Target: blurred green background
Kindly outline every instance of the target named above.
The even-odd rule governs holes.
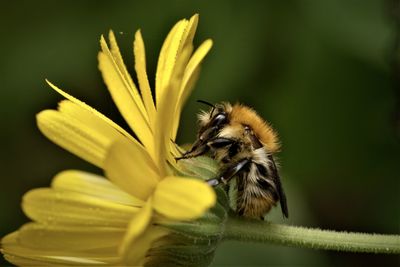
[[[0,72],[1,148],[0,159],[2,176],[0,182],[1,236],[16,229],[27,220],[20,208],[20,200],[25,191],[35,187],[48,186],[53,176],[61,170],[73,168],[96,172],[100,171],[51,143],[40,134],[35,124],[35,113],[47,108],[54,108],[61,97],[45,85],[44,78],[49,79],[73,95],[83,100],[125,126],[110,98],[97,68],[97,53],[99,49],[99,37],[110,29],[115,31],[126,62],[133,74],[132,42],[135,30],[141,27],[146,47],[149,77],[154,77],[158,51],[167,32],[178,19],[200,12],[200,22],[195,44],[209,37],[214,40],[214,47],[204,62],[202,74],[196,88],[185,109],[182,118],[179,141],[183,143],[192,141],[195,134],[195,114],[201,107],[195,100],[242,102],[253,107],[276,128],[280,135],[283,147],[280,158],[284,186],[287,192],[290,215],[289,224],[340,230],[400,234],[400,212],[400,158],[398,105],[400,68],[398,64],[400,55],[398,48],[399,1],[317,1],[300,0],[282,1],[9,1],[2,0],[0,12],[1,46]],[[274,245],[245,244],[232,242],[221,245],[216,254],[214,266],[260,266],[264,265],[287,266],[378,266],[399,265],[399,256],[342,253],[283,247]],[[268,217],[273,221],[283,221],[278,209]]]

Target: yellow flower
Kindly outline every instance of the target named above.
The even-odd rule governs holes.
[[[37,115],[38,126],[44,135],[57,144],[76,155],[105,170],[105,175],[109,180],[99,176],[79,171],[65,171],[55,177],[50,188],[35,189],[25,194],[22,206],[26,215],[34,221],[2,239],[2,250],[7,260],[19,265],[34,264],[75,264],[82,265],[123,264],[136,265],[146,263],[146,254],[155,242],[170,232],[159,224],[175,221],[192,220],[201,217],[216,201],[215,192],[201,180],[177,176],[174,172],[176,147],[170,140],[175,140],[182,106],[189,95],[198,76],[201,62],[212,46],[212,40],[207,40],[193,53],[193,40],[199,16],[195,15],[189,20],[181,20],[172,28],[161,49],[157,66],[155,88],[155,106],[147,76],[144,44],[140,31],[136,31],[134,45],[135,67],[140,93],[128,72],[123,61],[113,31],[109,33],[109,47],[103,36],[100,42],[102,50],[99,54],[99,67],[111,95],[119,110],[137,137],[136,139],[102,114],[48,82],[50,86],[66,98],[59,103],[58,110],[45,110]]]

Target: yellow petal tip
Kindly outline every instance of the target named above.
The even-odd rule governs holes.
[[[198,21],[199,17],[199,15],[200,14],[196,13],[193,15],[192,16],[190,19],[190,20],[194,20]]]
[[[154,195],[153,204],[155,209],[160,213],[171,219],[182,220],[187,220],[199,218],[210,208],[215,205],[216,197],[214,190],[207,184],[203,181],[184,177],[169,176],[162,180],[158,185]]]
[[[109,39],[111,40],[115,40],[115,35],[112,29],[110,29],[109,32]]]

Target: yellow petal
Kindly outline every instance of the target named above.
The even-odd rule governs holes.
[[[180,90],[178,106],[182,107],[187,98],[190,94],[192,92],[188,89],[192,89],[188,86],[190,80],[191,80],[193,75],[200,66],[201,63],[210,50],[213,44],[212,40],[208,39],[201,44],[192,56],[189,61],[186,67],[183,78]]]
[[[87,258],[83,258],[72,256],[64,256],[43,255],[40,250],[37,254],[25,256],[19,256],[21,255],[26,255],[21,253],[17,256],[8,254],[5,253],[4,257],[8,262],[12,263],[17,266],[78,266],[120,266],[119,262],[119,258],[116,258],[97,260]]]
[[[174,78],[178,80],[177,85],[179,86],[181,83],[183,78],[183,74],[186,66],[193,51],[193,39],[197,28],[198,22],[198,15],[196,14],[191,17],[186,26],[180,40],[179,45],[172,72],[170,76],[170,80]],[[179,88],[171,87],[175,90],[179,90]]]
[[[137,89],[130,87],[129,83],[125,80],[124,76],[121,72],[103,37],[101,39],[101,44],[103,52],[99,52],[99,67],[102,73],[104,81],[106,83],[111,95],[119,110],[129,125],[133,130],[145,147],[152,153],[154,153],[154,148],[153,137],[148,120],[147,114],[143,106],[142,100],[134,96],[137,94]]]
[[[181,177],[169,176],[164,179],[158,184],[153,196],[153,205],[155,210],[161,214],[171,219],[178,220],[186,220],[198,218],[206,211],[215,204],[216,198],[215,194],[212,188],[207,184],[204,181]]]
[[[131,243],[130,247],[126,249],[124,254],[122,256],[126,265],[131,266],[143,266],[146,260],[146,254],[151,248],[154,242],[165,236],[169,233],[166,229],[156,226],[149,226],[146,230]]]
[[[107,200],[95,197],[69,191],[49,189],[49,188],[33,189],[24,195],[22,206],[25,214],[34,221],[50,224],[69,225],[105,226],[121,227],[125,227],[134,213],[138,212],[139,208],[111,202]]]
[[[3,256],[6,261],[11,263],[15,265],[16,266],[56,266],[55,264],[47,261],[43,261],[36,259],[32,259],[34,258],[25,256],[27,257],[13,255],[9,254],[7,250],[2,250]]]
[[[188,22],[187,20],[180,20],[176,25],[171,31],[169,35],[165,41],[160,52],[156,75],[156,101],[157,107],[165,101],[164,96],[166,92],[168,86],[169,90],[169,85],[174,69],[176,61],[178,57],[179,48],[181,47],[181,42],[187,26]]]
[[[170,133],[175,119],[173,115],[175,108],[171,103],[176,99],[178,91],[174,90],[167,89],[166,91],[165,100],[159,107],[157,114],[156,121],[157,126],[155,130],[155,141],[157,154],[157,158],[158,166],[160,171],[160,175],[163,176],[167,175],[167,160],[172,164],[176,164],[176,162],[173,158],[173,155],[169,151],[170,145],[172,142],[168,133]]]
[[[137,74],[139,85],[140,90],[146,110],[148,114],[150,126],[154,129],[155,117],[156,111],[150,87],[146,70],[146,63],[145,48],[142,36],[140,30],[138,30],[135,35],[134,48],[135,65],[135,69]]]
[[[70,191],[100,198],[111,202],[118,203],[125,205],[137,207],[142,207],[144,204],[144,202],[123,191],[112,183],[107,179],[101,176],[81,171],[75,170],[68,170],[60,173],[56,175],[52,182],[52,188],[57,190],[61,190]]]
[[[172,156],[174,157],[178,157],[182,155],[182,152],[178,151],[180,150],[178,149],[176,144],[172,140],[174,139],[172,138],[171,137],[171,141],[169,145],[169,148],[166,148],[170,151]],[[178,163],[176,162],[174,163],[177,163],[172,165],[176,168],[178,167]],[[178,123],[177,128],[179,125],[179,121]],[[179,120],[179,118],[177,119]]]
[[[36,115],[38,127],[45,136],[55,143],[74,154],[91,163],[99,167],[103,167],[103,163],[107,149],[110,144],[110,140],[100,132],[98,132],[94,129],[90,128],[82,122],[64,115],[60,112],[52,110],[45,110]]]
[[[101,119],[95,114],[86,109],[79,105],[71,101],[67,100],[62,100],[59,104],[58,110],[64,115],[66,119],[71,121],[71,122],[76,120],[82,123],[85,128],[89,128],[91,132],[96,133],[101,136],[104,141],[105,146],[104,151],[107,151],[109,146],[114,141],[120,139],[127,139],[131,142],[138,146],[144,153],[145,148],[135,139],[126,132],[126,135],[108,123]],[[103,154],[101,158],[104,160],[105,155]]]
[[[30,248],[21,245],[19,241],[19,232],[17,231],[8,235],[1,240],[1,251],[7,260],[19,266],[63,266],[68,265],[91,266],[110,265],[115,265],[119,263],[120,259],[117,255],[108,253],[102,254],[95,250],[86,252],[78,251],[61,250],[57,251],[52,251],[40,249]]]
[[[161,94],[161,89],[158,88],[160,88],[162,84],[162,80],[163,72],[166,60],[166,55],[167,55],[166,51],[167,51],[170,45],[171,41],[177,30],[177,29],[181,27],[182,22],[178,21],[173,27],[168,34],[161,48],[158,59],[156,74],[155,85],[155,89],[156,101],[157,107],[160,100]]]
[[[194,36],[196,32],[198,24],[199,16],[198,14],[194,14],[189,20],[188,25],[185,30],[185,32],[182,39],[183,40],[182,45],[182,49],[187,50],[187,52],[183,52],[189,55],[192,53],[193,49],[193,42]]]
[[[110,30],[109,33],[109,38],[113,59],[116,65],[116,67],[123,77],[124,80],[127,84],[130,90],[129,92],[130,92],[135,103],[141,112],[143,113],[144,117],[147,117],[143,103],[135,85],[133,82],[131,77],[127,70],[127,69],[124,63],[114,34],[112,30]],[[102,46],[103,52],[107,53],[107,47]]]
[[[103,249],[103,256],[105,253],[105,249],[109,249],[109,253],[117,254],[117,248],[120,244],[124,236],[126,229],[124,228],[101,227],[91,226],[64,226],[33,223],[28,223],[18,230],[19,234],[18,240],[19,244],[28,248],[39,249],[50,251],[66,250],[67,251],[85,251],[99,249]]]
[[[159,177],[154,163],[148,154],[144,152],[136,146],[126,141],[117,141],[110,148],[105,161],[105,167],[106,177],[110,179],[115,185],[137,198],[145,201],[149,197],[158,181]]]
[[[150,221],[152,217],[152,204],[151,197],[142,208],[134,215],[129,223],[126,234],[125,235],[120,247],[120,252],[121,254],[125,254],[127,249],[132,248],[132,242],[139,236],[144,233],[144,232],[149,225]],[[137,247],[133,247],[134,250],[137,250]]]
[[[180,114],[177,114],[176,106],[180,96],[180,89],[183,82],[184,74],[185,69],[193,49],[192,41],[197,27],[198,19],[198,15],[194,15],[189,22],[185,20],[180,21],[173,29],[167,38],[160,53],[157,71],[156,82],[157,110],[157,115],[155,135],[155,143],[157,159],[162,172],[165,176],[165,159],[168,159],[170,164],[175,165],[176,163],[173,158],[177,151],[171,145],[171,139],[174,140],[178,126]]]
[[[72,254],[68,252],[66,253],[59,253],[63,256],[55,255],[48,255],[49,253],[42,253],[42,251],[36,252],[37,251],[31,252],[31,250],[23,250],[25,252],[18,255],[12,255],[5,252],[4,258],[9,262],[10,262],[17,266],[111,266],[120,266],[120,259],[116,257],[112,258],[99,257],[100,259],[85,258],[76,256],[65,256],[65,254]],[[26,255],[27,251],[31,254]]]
[[[199,48],[198,48],[190,59],[186,67],[180,87],[180,91],[176,103],[175,118],[171,135],[171,139],[175,140],[179,124],[180,114],[185,103],[193,88],[196,81],[197,81],[198,75],[200,69],[200,65],[202,61],[212,47],[212,40],[209,39],[202,43]]]
[[[92,123],[97,124],[105,124],[113,128],[132,141],[138,143],[136,139],[135,139],[126,131],[111,120],[93,108],[81,101],[75,98],[62,90],[47,80],[46,81],[49,86],[61,95],[67,99],[81,107],[81,109],[79,112],[75,112],[76,114],[80,114],[80,112],[86,113],[85,117],[85,121],[95,121]],[[104,125],[102,128],[106,128],[108,127]],[[91,113],[94,116],[90,116]]]
[[[83,123],[89,128],[93,129],[93,131],[100,133],[105,137],[110,140],[116,140],[120,138],[127,138],[110,125],[106,123],[95,115],[89,111],[83,108],[79,105],[75,103],[68,100],[64,100],[60,102],[59,101],[58,110],[68,118],[77,120]]]

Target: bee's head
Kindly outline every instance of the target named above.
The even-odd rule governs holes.
[[[210,111],[203,111],[198,115],[199,123],[200,128],[198,132],[197,138],[193,144],[191,149],[187,151],[180,157],[174,158],[177,160],[194,157],[201,155],[207,152],[210,148],[208,142],[215,137],[216,137],[222,128],[229,123],[229,113],[231,112],[232,108],[229,103],[223,103],[214,105],[209,103],[205,101],[198,101],[211,107]]]
[[[206,152],[209,148],[207,144],[210,140],[217,136],[219,132],[228,122],[228,111],[225,104],[218,104],[214,105],[204,101],[198,101],[211,107],[210,111],[202,111],[198,116],[199,123],[200,129],[199,129],[196,141],[193,143],[192,147],[185,155],[185,157],[190,157],[194,154],[202,154]]]
[[[203,111],[198,115],[200,130],[199,128],[198,137],[199,141],[204,141],[216,136],[220,129],[226,125],[229,121],[229,113],[231,109],[231,105],[227,103],[222,103],[214,105],[204,101],[197,101],[211,106],[210,111]]]

